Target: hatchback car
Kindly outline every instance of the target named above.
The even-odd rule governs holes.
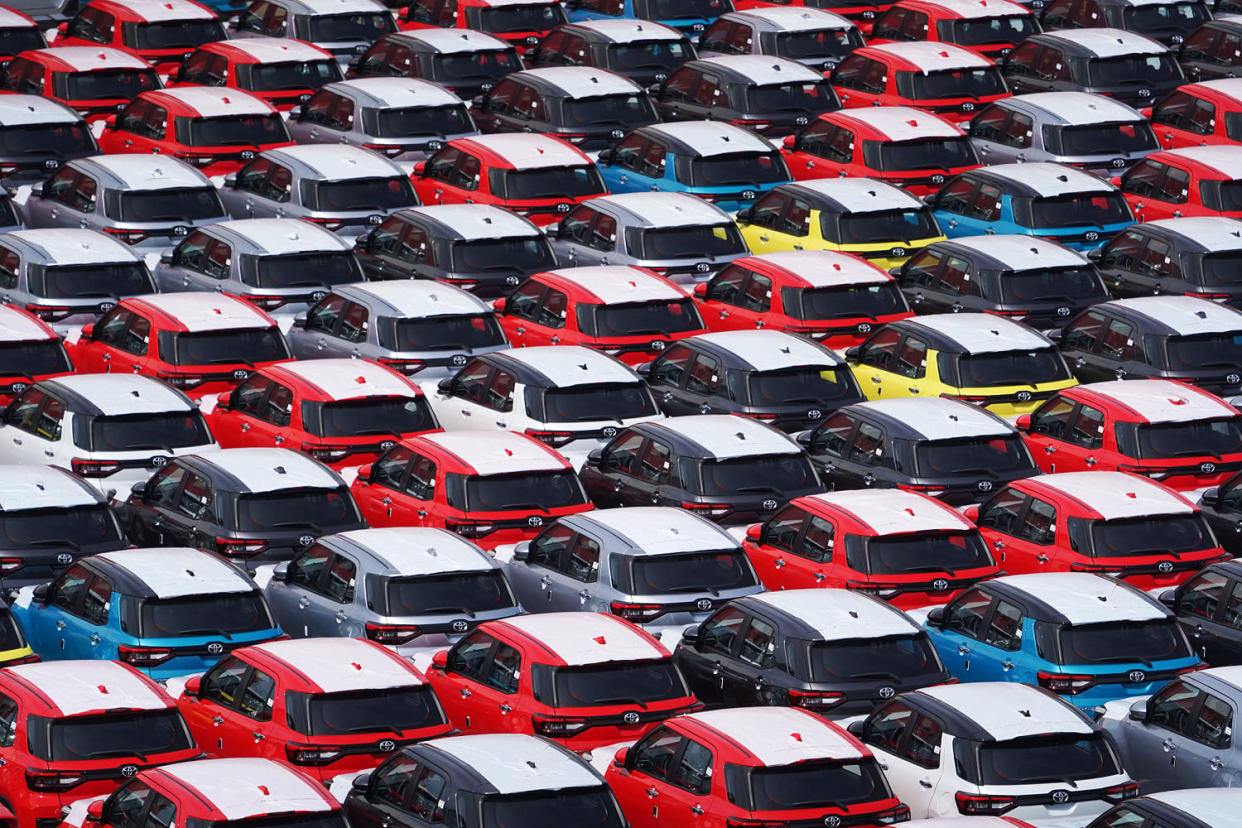
[[[311,44],[331,54],[342,64],[347,64],[358,55],[366,51],[375,40],[398,30],[393,16],[379,0],[253,0],[230,27],[235,38],[242,39],[258,37],[292,39]]]
[[[1091,254],[1113,295],[1122,298],[1166,294],[1191,296],[1236,306],[1242,306],[1242,285],[1233,276],[1242,257],[1242,222],[1231,218],[1207,216],[1156,220],[1134,225]]]
[[[515,48],[497,37],[469,29],[445,29],[429,28],[397,33],[381,38],[357,59],[347,74],[351,78],[386,77],[422,78],[440,85],[466,100],[492,88],[499,79],[524,67]]]
[[[1238,485],[1242,480],[1242,476],[1235,474],[1214,490],[1210,488],[1201,495],[1199,504],[1204,515],[1223,544],[1231,553],[1238,548],[1239,543],[1238,534],[1242,525],[1242,504],[1239,500],[1242,490],[1238,490]]]
[[[1242,143],[1242,79],[1229,78],[1184,84],[1152,105],[1149,117],[1162,147],[1168,149],[1205,145]]]
[[[1231,15],[1222,15],[1222,19],[1208,20],[1186,35],[1178,48],[1178,57],[1187,78],[1193,81],[1201,81],[1235,77],[1242,73],[1242,38],[1242,20],[1230,19]]]
[[[684,62],[697,56],[695,48],[686,34],[676,29],[646,20],[619,18],[600,18],[564,24],[552,30],[534,47],[528,50],[524,56],[527,67],[571,65],[591,66],[612,71],[630,78],[645,88],[666,79],[670,73]]]
[[[865,45],[858,26],[840,15],[818,8],[794,5],[787,7],[758,4],[756,8],[723,14],[699,36],[698,49],[702,56],[741,54],[753,54],[792,59],[820,72],[829,72],[851,51]]]
[[[1005,0],[900,0],[875,21],[868,42],[877,44],[887,42],[924,41],[952,43],[990,59],[999,59],[1010,53],[1015,45],[1041,29],[1038,19],[1027,6]]]
[[[720,15],[733,11],[735,3],[730,0],[576,0],[569,8],[571,20],[587,22],[602,20],[648,21],[672,27],[683,32],[696,34],[700,33]]]
[[[413,0],[398,20],[401,30],[417,30],[435,27],[476,30],[496,37],[511,44],[521,53],[532,47],[553,28],[568,21],[564,8],[554,0]]]
[[[198,47],[206,43],[224,40],[227,36],[224,25],[213,10],[192,0],[97,0],[79,9],[76,16],[58,27],[57,48],[70,46],[91,48],[101,45],[118,49],[152,65],[161,73],[171,72]]]
[[[92,123],[100,121],[123,108],[141,92],[160,88],[162,84],[154,68],[145,61],[126,52],[109,47],[66,46],[54,49],[40,49],[23,52],[7,63],[0,72],[0,93],[14,93],[38,95],[64,104]]]
[[[23,52],[44,49],[49,45],[38,23],[22,11],[6,6],[0,14],[0,69],[17,55]]]
[[[72,373],[74,369],[62,339],[52,328],[28,311],[11,304],[0,304],[0,405],[7,405],[33,382]]]
[[[1111,828],[1111,826],[1144,825],[1146,820],[1174,828],[1207,828],[1231,820],[1242,802],[1242,797],[1237,790],[1216,788],[1186,789],[1152,794],[1115,806],[1089,824],[1088,828]]]
[[[1202,216],[1224,216],[1242,219],[1242,146],[1204,146],[1162,151],[1150,155],[1115,181],[1124,193],[1139,221]]]
[[[343,79],[340,66],[330,53],[311,44],[292,39],[265,37],[223,41],[207,44],[196,50],[170,78],[172,86],[201,86],[224,87],[242,90],[265,100],[283,113],[299,103],[306,103],[314,92],[326,84]]]
[[[1048,29],[1067,30],[1086,28],[1111,27],[1136,33],[1175,47],[1202,24],[1212,19],[1211,5],[1200,0],[1049,0],[1040,11],[1040,21]]]
[[[80,114],[61,103],[40,95],[13,94],[0,96],[0,182],[10,188],[41,181],[67,161],[97,154],[99,149],[89,127]]]
[[[1176,588],[1160,592],[1159,600],[1174,613],[1190,640],[1193,648],[1206,660],[1210,658],[1217,667],[1242,665],[1242,615],[1239,611],[1242,595],[1239,581],[1242,577],[1242,562],[1227,560],[1207,565]],[[1235,537],[1233,543],[1225,545],[1233,552],[1238,545]]]

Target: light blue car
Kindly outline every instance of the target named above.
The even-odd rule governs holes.
[[[699,34],[719,16],[735,10],[733,0],[568,0],[566,5],[570,22],[606,19],[633,19],[654,21],[688,33]]]
[[[1099,247],[1135,221],[1131,208],[1118,188],[1107,181],[1073,167],[1049,162],[1001,164],[979,168],[956,176],[924,201],[934,208],[936,217],[948,237],[1005,234],[1033,235],[1058,242],[1079,251],[1088,251]]]
[[[74,659],[112,659],[128,663],[157,681],[206,670],[235,648],[279,638],[282,634],[259,588],[241,569],[213,554],[192,548],[151,548],[120,550],[81,558],[51,583],[21,588],[11,608],[12,616],[19,621],[33,650],[45,660]]]

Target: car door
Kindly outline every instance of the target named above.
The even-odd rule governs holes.
[[[662,143],[651,138],[638,131],[627,136],[614,147],[601,154],[601,174],[609,191],[614,193],[637,192],[657,189],[664,177],[665,165],[665,149]]]
[[[72,619],[76,618],[94,574],[81,564],[75,564],[62,573],[50,586],[45,602],[31,602],[29,611],[22,620],[22,626],[32,648],[45,659],[62,659],[78,657],[81,650],[80,642],[67,633]]]
[[[1169,149],[1219,143],[1219,139],[1212,140],[1217,127],[1216,105],[1183,89],[1169,94],[1152,108],[1151,120],[1162,149]]]
[[[467,733],[498,733],[518,731],[522,728],[514,709],[520,705],[519,696],[524,682],[530,682],[529,671],[522,671],[522,654],[516,647],[497,638],[478,674],[460,676],[460,680],[455,687],[460,697],[463,690],[467,692],[464,723],[454,720],[454,724]],[[455,663],[454,656],[460,647],[461,643],[450,652],[448,665],[451,669]]]
[[[1091,310],[1082,314],[1065,328],[1060,347],[1063,355],[1079,381],[1084,383],[1116,379],[1115,373],[1099,352],[1100,344],[1106,327],[1111,320],[1110,315],[1096,310]]]
[[[306,333],[307,347],[300,349],[299,358],[333,358],[350,356],[352,345],[341,336],[342,322],[351,303],[343,297],[334,294],[330,294],[307,311],[306,320],[302,327]]]
[[[523,561],[514,561],[506,572],[522,606],[531,612],[548,612],[569,608],[566,593],[571,591],[571,585],[565,582],[563,575],[563,565],[576,534],[572,528],[558,523],[546,529],[529,543],[527,559]]]
[[[249,755],[249,746],[255,741],[247,729],[246,717],[238,712],[238,706],[251,672],[251,665],[231,654],[209,669],[202,679],[197,696],[193,703],[181,707],[182,712],[198,743],[208,754],[215,757],[226,756]]]
[[[169,545],[180,545],[214,550],[216,530],[222,522],[216,508],[215,493],[209,479],[187,470],[182,483],[173,493],[173,499],[161,509],[162,523],[157,529]]]
[[[1209,692],[1204,692],[1202,701],[1183,741],[1177,746],[1178,762],[1174,768],[1178,788],[1226,787],[1237,783],[1238,774],[1232,749],[1233,722],[1237,715],[1236,706],[1227,699]]]
[[[663,412],[671,416],[683,415],[697,412],[688,399],[683,389],[688,367],[696,355],[695,351],[686,345],[680,344],[667,349],[656,358],[645,371],[645,379]]]
[[[1023,432],[1024,438],[1037,464],[1044,472],[1069,471],[1081,464],[1078,447],[1068,440],[1077,410],[1077,402],[1058,395],[1045,402],[1030,415],[1029,425]]]
[[[1017,666],[1014,659],[1019,657],[1022,648],[1024,615],[1022,608],[1002,598],[997,598],[981,634],[970,646],[970,677],[972,681],[1017,681]]]
[[[745,330],[762,326],[762,316],[744,305],[745,287],[752,273],[750,269],[738,264],[729,264],[706,284],[701,292],[701,311],[705,322],[711,330]],[[750,230],[749,226],[743,226],[744,237]],[[783,201],[783,196],[776,192],[775,197]],[[765,197],[760,203],[766,202],[771,195]],[[696,287],[696,295],[700,295],[700,290]],[[759,214],[752,213],[752,218]]]
[[[899,280],[901,289],[912,309],[921,314],[941,313],[948,312],[951,300],[941,293],[939,274],[948,253],[931,249],[926,249],[914,255],[895,275]]]
[[[620,435],[603,448],[598,464],[585,467],[581,479],[589,498],[597,507],[606,508],[621,505],[630,495],[629,491],[636,473],[634,469],[637,463],[646,438],[639,432],[630,431]]]
[[[767,684],[766,674],[776,665],[776,627],[771,621],[751,613],[747,626],[741,633],[736,658],[722,660],[721,667],[724,678],[723,701],[729,707],[758,705],[765,703]]]
[[[434,463],[432,463],[432,477],[427,477],[429,459],[417,454],[401,445],[397,445],[373,463],[368,485],[378,490],[369,494],[368,498],[377,510],[382,510],[384,514],[377,516],[372,513],[372,521],[381,520],[384,526],[421,525],[428,521],[430,513],[434,508]],[[419,467],[418,473],[414,474],[412,469],[417,459]]]
[[[413,794],[415,782],[424,766],[419,760],[400,753],[388,760],[372,773],[365,794],[351,792],[344,804],[352,828],[381,828],[395,823],[404,824],[409,820],[410,802]]]
[[[848,452],[859,420],[848,413],[838,412],[829,417],[811,433],[808,448],[814,460],[820,467],[821,479],[830,490],[857,488],[855,481],[861,476],[848,458]]]
[[[918,783],[930,776],[929,759],[918,745],[938,739],[934,729],[926,723],[921,727],[915,750],[908,748],[912,728],[918,720],[928,718],[913,710],[902,701],[893,701],[876,711],[863,722],[861,740],[873,749],[877,760],[895,796],[911,808],[911,818],[918,819],[928,816],[928,806],[931,800],[932,790]]]
[[[271,580],[265,589],[265,595],[271,606],[281,628],[290,635],[297,637],[310,637],[318,634],[318,620],[323,612],[312,609],[312,604],[318,607],[325,603],[323,580],[333,553],[329,548],[315,543],[292,559],[286,567],[286,577],[282,580]]]
[[[662,119],[668,121],[691,120],[700,120],[705,117],[705,113],[695,96],[695,91],[700,85],[700,73],[693,67],[682,67],[673,72],[669,77],[657,90],[653,96],[653,102]]]
[[[1217,661],[1207,663],[1230,664],[1242,664],[1242,581],[1233,580],[1230,584],[1220,617],[1225,628],[1215,640],[1210,642],[1207,648]],[[1191,639],[1197,643],[1197,639]]]
[[[1068,569],[1068,561],[1057,561],[1056,532],[1057,510],[1053,504],[1012,489],[1007,489],[994,496],[980,507],[978,524],[985,540],[993,546],[995,558],[1011,573],[1033,573]]]
[[[681,392],[681,402],[686,414],[708,414],[718,410],[715,404],[717,398],[727,393],[725,371],[720,359],[702,352],[696,352],[690,363]]]
[[[609,776],[609,782],[625,809],[626,816],[632,828],[662,828],[670,817],[676,818],[675,796],[671,791],[670,779],[676,777],[679,758],[686,740],[682,735],[667,727],[657,727],[630,748],[628,764]],[[662,820],[661,809],[665,812]],[[675,824],[683,824],[680,819]]]
[[[1234,655],[1231,651],[1238,648],[1229,642],[1229,638],[1237,638],[1237,631],[1225,624],[1222,619],[1226,596],[1230,593],[1231,584],[1229,576],[1222,572],[1209,569],[1192,576],[1175,590],[1171,607],[1193,647],[1207,663],[1223,664],[1236,663],[1225,654]],[[1217,653],[1217,642],[1225,643],[1225,653]],[[1209,651],[1214,659],[1208,662]]]
[[[559,263],[569,266],[584,266],[600,264],[603,258],[600,251],[591,245],[593,227],[599,215],[598,211],[587,205],[577,207],[558,223],[555,231],[552,235],[555,241],[554,247]],[[527,331],[520,331],[514,344],[547,344],[546,336],[537,336],[533,339],[527,340]],[[531,291],[536,286],[542,290],[547,286],[536,280],[527,280]],[[533,321],[535,317],[532,313],[528,318]]]
[[[447,385],[447,392],[437,390],[431,396],[436,417],[443,427],[449,430],[471,430],[480,428],[475,424],[481,422],[485,413],[482,402],[494,370],[490,363],[482,359],[475,359],[462,368]]]
[[[942,756],[947,756],[949,752],[942,752],[943,725],[933,717],[915,712],[898,748],[890,759],[886,775],[891,774],[888,778],[901,780],[900,788],[895,782],[892,786],[894,794],[911,809],[911,815],[915,817],[932,816],[938,784],[942,780],[941,767]]]
[[[987,630],[995,598],[981,589],[975,588],[965,592],[946,606],[942,623],[928,633],[948,671],[960,681],[975,681],[979,670],[971,671],[974,664],[974,650]]]
[[[815,585],[807,582],[800,558],[793,553],[806,524],[808,515],[802,508],[790,505],[779,511],[761,526],[758,541],[752,544],[748,542],[748,557],[765,588],[772,590]]]
[[[3,415],[3,428],[0,434],[0,451],[7,463],[46,464],[49,456],[44,453],[50,451],[55,455],[55,448],[48,436],[54,434],[58,436],[59,420],[54,417],[59,410],[63,417],[63,406],[57,401],[45,421],[44,412],[52,398],[37,388],[29,388],[6,408]]]
[[[632,467],[634,472],[623,495],[622,505],[635,506],[676,505],[681,501],[668,498],[668,492],[685,489],[671,446],[651,437],[642,448],[636,464]]]
[[[836,480],[841,482],[841,488],[881,488],[894,486],[898,477],[895,473],[892,452],[886,431],[878,424],[861,419],[845,452],[845,462],[838,467]]]
[[[851,367],[863,394],[869,399],[906,396],[895,391],[902,379],[894,373],[894,365],[899,346],[903,337],[901,330],[888,327],[884,327],[872,334],[859,348],[856,361]]]
[[[554,287],[548,286],[539,299],[532,317],[526,325],[526,331],[520,334],[520,341],[513,344],[520,346],[536,346],[560,344],[562,339],[566,334],[566,326],[570,308],[569,298],[566,293]]]
[[[403,217],[395,216],[386,219],[377,227],[357,240],[355,244],[356,254],[367,278],[381,280],[385,279],[410,278],[412,274],[411,265],[400,254],[402,250],[402,239],[411,226]]]
[[[1208,694],[1201,689],[1179,679],[1175,680],[1148,699],[1145,716],[1141,722],[1127,717],[1122,722],[1126,763],[1126,768],[1133,778],[1142,780],[1146,790],[1156,791],[1185,786],[1186,770],[1177,768],[1182,761],[1183,747],[1188,740],[1187,734],[1194,731],[1200,707]]]
[[[695,696],[709,706],[721,704],[725,699],[726,678],[724,672],[724,665],[734,660],[746,625],[749,620],[748,614],[734,606],[725,606],[700,625],[697,638],[693,644],[680,644],[677,650],[677,664],[686,677]]]

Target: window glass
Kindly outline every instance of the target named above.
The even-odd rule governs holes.
[[[495,641],[491,636],[481,631],[475,630],[450,651],[446,666],[448,671],[474,679],[479,680],[488,663],[487,658]]]
[[[576,540],[570,552],[566,562],[565,573],[576,580],[588,583],[594,582],[598,579],[600,547],[596,541],[584,535],[579,535]]]
[[[710,791],[712,755],[710,750],[697,742],[687,739],[674,776],[670,781],[677,786],[696,793],[705,794]]]
[[[1203,691],[1179,680],[1176,680],[1156,694],[1148,701],[1146,723],[1179,733],[1189,734],[1195,726],[1194,712]]]
[[[919,715],[915,720],[910,731],[910,736],[901,754],[916,764],[926,768],[934,768],[939,766],[939,759],[942,728],[937,722],[924,715]]]
[[[667,351],[655,361],[649,374],[651,382],[676,387],[680,385],[682,377],[688,364],[694,355],[693,351],[685,346],[675,346]]]
[[[675,732],[666,728],[658,728],[635,747],[634,767],[638,771],[658,779],[670,779],[670,773],[674,770],[673,760],[681,745],[682,737]]]
[[[1056,519],[1056,508],[1051,504],[1035,498],[1030,498],[1030,504],[1016,536],[1031,542],[1043,545],[1055,543]]]
[[[74,565],[54,582],[49,592],[48,604],[72,611],[76,606],[85,591],[88,580],[93,576],[84,566]]]
[[[1232,708],[1228,702],[1209,693],[1205,698],[1191,733],[1190,737],[1196,741],[1217,749],[1227,748],[1231,744],[1232,722]]]
[[[486,684],[503,693],[509,694],[516,693],[519,685],[521,658],[520,654],[515,648],[501,642],[497,647],[487,674]]]
[[[112,586],[107,580],[97,575],[85,592],[80,615],[91,624],[100,625],[107,623],[111,605]]]
[[[606,448],[601,466],[602,470],[611,470],[626,473],[632,473],[633,463],[645,437],[638,433],[633,433],[619,438]]]
[[[792,551],[798,535],[806,519],[806,513],[798,507],[790,506],[777,514],[765,524],[762,534],[762,542],[766,545],[772,546],[782,549]]]
[[[1227,576],[1218,572],[1208,571],[1190,578],[1178,592],[1174,608],[1177,614],[1187,614],[1206,619],[1214,619],[1229,580]]]
[[[865,725],[864,739],[867,743],[875,745],[893,753],[897,753],[902,736],[914,716],[913,711],[900,702],[894,702],[872,716]]]
[[[726,608],[718,613],[701,626],[699,641],[703,649],[727,655],[731,654],[741,628],[748,617],[741,611],[731,608]]]
[[[817,562],[831,562],[834,542],[834,525],[823,518],[816,516],[812,516],[809,523],[801,547],[794,552]]]
[[[1105,418],[1104,412],[1084,404],[1079,406],[1079,411],[1069,436],[1070,442],[1088,448],[1098,449],[1102,448]]]
[[[287,583],[317,590],[321,575],[332,553],[329,549],[315,544],[290,563],[287,572]]]
[[[234,657],[227,657],[210,670],[201,681],[198,695],[199,699],[213,701],[227,708],[232,708],[236,701],[242,682],[250,665]]]
[[[530,543],[528,558],[528,562],[533,565],[537,565],[556,570],[560,569],[565,550],[573,538],[574,532],[572,528],[558,524],[545,531]]]
[[[1068,348],[1089,351],[1093,349],[1104,328],[1106,318],[1101,314],[1090,312],[1068,326],[1063,337],[1064,344]]]
[[[402,757],[383,766],[376,772],[371,794],[375,798],[395,804],[399,806],[404,806],[406,796],[420,764],[415,760]]]
[[[425,767],[413,791],[410,801],[410,808],[421,821],[429,823],[443,822],[444,812],[444,803],[443,796],[446,786],[446,780],[442,775]]]
[[[1022,612],[1020,608],[1003,600],[998,600],[988,624],[988,628],[984,638],[985,643],[1006,650],[1017,650],[1021,648],[1022,634]]]
[[[242,694],[238,709],[244,715],[258,721],[267,721],[271,719],[275,688],[275,682],[273,677],[255,668]]]
[[[1057,439],[1066,439],[1070,420],[1074,410],[1075,402],[1059,397],[1057,397],[1042,406],[1031,416],[1031,432]]]
[[[351,603],[354,597],[356,566],[354,562],[339,555],[331,565],[325,586],[327,596],[341,603]]]
[[[1242,629],[1242,580],[1235,583],[1227,601],[1222,620],[1227,624],[1235,628]]]
[[[945,611],[945,628],[978,639],[984,631],[983,623],[993,599],[987,593],[973,588],[951,603]]]
[[[774,659],[774,642],[775,630],[773,626],[758,618],[753,618],[743,638],[738,656],[741,660],[756,667],[765,668],[770,666]]]

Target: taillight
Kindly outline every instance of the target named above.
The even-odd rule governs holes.
[[[900,805],[886,811],[877,814],[871,818],[876,825],[890,825],[909,821],[911,817],[910,809],[905,805]]]
[[[380,364],[404,374],[413,374],[422,370],[425,366],[424,360],[413,360],[382,358],[375,360]]]
[[[728,514],[733,508],[727,504],[708,504],[689,502],[681,502],[680,507],[689,511],[695,514],[711,518],[721,517]]]
[[[80,476],[90,478],[100,478],[109,476],[121,470],[121,461],[109,460],[97,460],[74,458],[70,460],[72,471]]]
[[[301,451],[308,454],[315,459],[328,463],[336,462],[342,460],[353,453],[354,446],[347,446],[319,445],[304,443],[301,446]]]
[[[48,793],[54,793],[68,791],[85,781],[85,777],[81,772],[73,771],[37,770],[27,769],[25,773],[27,787],[33,791]]]
[[[959,812],[965,815],[1001,815],[1017,806],[1014,797],[979,795],[957,792],[955,798]]]
[[[574,144],[580,143],[586,140],[588,136],[586,134],[574,133],[557,133],[556,137]]]
[[[474,291],[480,283],[476,280],[454,279],[450,278],[444,280],[446,283],[467,291]]]
[[[1137,797],[1139,793],[1139,783],[1132,781],[1108,788],[1102,791],[1102,795],[1110,801],[1116,802]]]
[[[1081,675],[1059,674],[1039,671],[1037,675],[1038,684],[1054,693],[1062,695],[1074,695],[1084,692],[1097,684],[1096,678],[1088,675]]]
[[[540,716],[532,716],[533,729],[536,735],[540,735],[552,738],[563,738],[575,735],[587,729],[590,725],[585,719],[575,718]]]
[[[196,167],[203,167],[208,166],[215,161],[214,155],[206,155],[194,153],[175,153],[173,156]]]
[[[900,588],[889,585],[872,584],[864,582],[852,581],[847,581],[846,588],[887,599],[894,597],[900,593]]]
[[[285,750],[288,761],[294,765],[309,766],[321,766],[329,764],[342,756],[343,752],[339,747],[323,746],[300,746],[286,744]]]
[[[990,398],[986,396],[958,395],[941,394],[941,398],[954,399],[978,406],[984,406],[988,404]]]
[[[665,607],[661,604],[645,604],[614,601],[609,604],[611,613],[628,621],[641,624],[655,619],[665,613]]]
[[[762,130],[771,126],[771,120],[746,119],[734,119],[732,122],[740,126],[747,127],[758,130]]]
[[[821,340],[825,338],[829,335],[829,331],[818,329],[793,326],[787,326],[784,331],[816,340]]]
[[[288,297],[282,296],[258,295],[247,295],[243,294],[238,297],[251,303],[264,310],[271,310],[279,307],[288,301]]]
[[[157,378],[174,387],[180,389],[187,389],[195,387],[201,384],[206,380],[202,375],[182,374],[157,373]]]
[[[65,306],[54,306],[35,304],[26,304],[24,308],[41,320],[46,321],[58,321],[71,315],[75,309]]]
[[[0,666],[7,667],[22,664],[41,662],[41,657],[37,654],[31,654],[31,655],[9,660],[3,662]]]
[[[468,538],[480,538],[496,530],[495,522],[467,520],[448,518],[445,521],[446,528]]]
[[[532,437],[554,448],[562,447],[575,440],[575,435],[573,432],[526,429],[525,432],[528,436]]]
[[[391,158],[401,154],[405,148],[400,145],[378,144],[364,144],[365,147],[379,153]]]
[[[7,177],[16,173],[20,168],[18,164],[5,163],[0,165],[0,177]]]
[[[330,231],[336,231],[345,225],[345,221],[341,219],[320,218],[312,217],[303,217],[303,220],[311,222],[319,225]]]
[[[1184,295],[1205,299],[1217,302],[1228,302],[1233,296],[1227,293],[1188,293]],[[0,166],[0,174],[3,174],[3,166]]]
[[[726,821],[726,828],[787,828],[787,823],[779,821],[769,821],[735,818],[728,818]]]
[[[118,650],[119,660],[137,667],[151,667],[164,663],[173,657],[172,650],[165,648],[159,648],[119,645]]]
[[[1017,319],[1024,318],[1030,314],[1025,311],[1010,311],[986,310],[984,312],[994,315]]]
[[[115,228],[111,227],[105,227],[104,232],[114,237],[123,242],[131,245],[140,243],[148,238],[148,231],[140,230]]]
[[[265,540],[251,540],[217,537],[215,540],[216,552],[223,556],[233,558],[247,558],[258,554],[265,550],[268,544]]]
[[[769,423],[774,422],[779,419],[779,415],[773,414],[768,414],[750,413],[742,412],[742,415],[762,422]]]
[[[420,634],[420,627],[412,625],[388,625],[368,623],[365,626],[365,633],[367,638],[381,644],[388,645],[398,645],[406,643],[412,640]]]
[[[25,564],[24,559],[20,558],[5,557],[0,559],[0,575],[8,575],[22,568]]]
[[[822,691],[806,691],[790,689],[788,693],[791,706],[800,707],[815,712],[822,712],[830,710],[840,705],[846,701],[845,693]]]
[[[898,484],[897,488],[901,490],[920,492],[930,497],[937,497],[942,495],[947,491],[944,487],[924,485],[904,484]]]

